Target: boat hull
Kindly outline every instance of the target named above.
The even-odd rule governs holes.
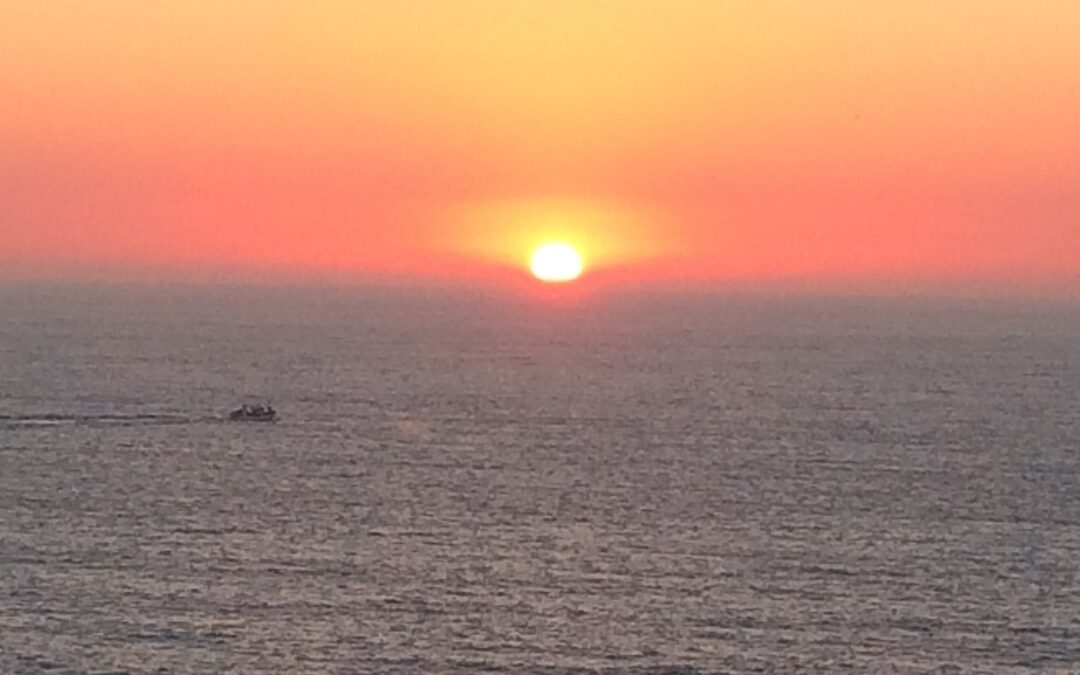
[[[238,410],[230,413],[229,419],[233,421],[262,422],[271,422],[276,420],[276,412],[249,412]]]

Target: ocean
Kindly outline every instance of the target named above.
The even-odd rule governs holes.
[[[563,302],[504,294],[428,289],[84,286],[12,283],[0,289],[0,673],[341,673],[404,674],[482,673],[702,675],[724,673],[1080,673],[1080,306],[1051,302],[635,292]],[[275,423],[229,422],[228,412],[247,400],[271,401],[281,416]]]

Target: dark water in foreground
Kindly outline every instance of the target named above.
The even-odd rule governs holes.
[[[662,297],[598,301],[576,308],[449,294],[377,291],[80,290],[0,288],[0,672],[5,673],[974,673],[1079,672],[1080,654],[1080,310],[931,302]],[[272,396],[283,417],[274,425],[226,423],[220,417],[248,394]]]

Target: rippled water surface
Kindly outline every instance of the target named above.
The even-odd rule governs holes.
[[[987,303],[661,296],[559,302],[426,291],[23,287],[0,288],[0,673],[872,673],[1080,672],[1080,313],[1075,308]],[[270,397],[282,416],[275,424],[229,423],[222,416],[251,395]]]

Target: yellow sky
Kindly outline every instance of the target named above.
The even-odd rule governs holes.
[[[566,231],[610,265],[649,261],[649,274],[718,277],[913,277],[958,274],[1001,279],[1067,277],[1080,263],[1080,47],[1080,1],[872,1],[434,0],[327,2],[132,0],[0,2],[0,232],[0,260],[39,264],[243,265],[436,273],[447,267],[482,274],[481,263],[519,264],[539,230]]]

